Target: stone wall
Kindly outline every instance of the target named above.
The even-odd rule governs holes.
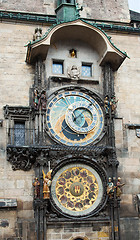
[[[82,0],[77,1],[84,7],[83,12],[81,12],[81,17],[93,18],[94,19],[104,20],[125,22],[129,22],[130,20],[128,4],[128,1],[126,0],[119,1],[111,0],[100,0],[102,1],[94,0],[88,0],[86,1]]]
[[[74,223],[70,223],[72,224],[60,225],[55,225],[51,226],[51,225],[48,226],[47,235],[47,240],[73,240],[78,237],[83,239],[84,240],[109,240],[110,233],[110,229],[107,223],[106,224],[100,223],[100,227],[98,223],[93,223],[95,224],[89,223],[82,224]]]
[[[118,159],[120,163],[119,168],[119,174],[125,184],[123,188],[123,192],[121,206],[121,216],[138,216],[135,207],[135,196],[140,193],[140,139],[136,135],[136,129],[130,129],[126,126],[129,124],[140,124],[140,114],[139,107],[140,97],[139,93],[140,89],[139,74],[139,65],[140,57],[139,53],[140,49],[140,37],[135,35],[130,35],[129,37],[123,34],[119,34],[115,35],[113,33],[112,39],[116,46],[124,50],[124,48],[130,58],[126,59],[116,74],[115,79],[115,86],[116,96],[118,100],[117,111],[117,117],[115,121],[116,135],[116,141],[117,153]]]
[[[84,8],[82,12],[80,10],[80,13],[81,17],[88,18],[103,20],[115,21],[130,22],[130,19],[128,5],[128,1],[126,0],[116,0],[118,1],[112,0],[100,0],[102,1],[94,0],[79,0],[77,1],[81,7],[81,4]],[[18,1],[16,0],[6,0],[8,1],[1,0],[0,3],[0,9],[7,10],[13,10],[20,11],[33,12],[49,14],[50,15],[55,14],[56,2],[58,1],[54,0],[36,0],[32,2],[31,0]]]
[[[26,220],[23,218],[17,218],[17,214],[16,211],[12,210],[14,211],[1,211],[0,218],[0,239],[3,240],[34,240],[36,239],[35,228],[35,224],[34,219],[30,219]]]
[[[23,11],[28,12],[32,12],[48,14],[50,15],[55,14],[54,8],[55,10],[56,6],[55,0],[33,0],[35,1],[27,0],[20,1],[16,0],[10,0],[6,1],[2,0],[0,2],[0,9],[5,10]]]
[[[122,218],[121,221],[121,239],[124,240],[130,240],[134,239],[139,240],[140,238],[140,231],[139,233],[140,225],[140,220],[137,218]]]
[[[0,42],[0,119],[3,119],[3,125],[0,129],[0,199],[6,198],[4,199],[17,199],[17,208],[13,209],[9,208],[0,208],[0,239],[9,240],[20,240],[18,239],[27,240],[34,240],[34,236],[35,228],[32,235],[31,232],[34,227],[33,222],[34,222],[33,199],[33,194],[32,183],[34,176],[34,169],[28,172],[20,171],[13,171],[10,163],[6,159],[7,130],[7,123],[4,117],[3,106],[7,105],[5,104],[16,106],[29,106],[29,88],[32,86],[34,77],[34,67],[27,65],[25,61],[26,57],[26,49],[25,44],[31,39],[35,28],[39,26],[37,25],[24,24],[4,22],[5,23],[1,23],[0,30],[1,41]],[[46,30],[46,27],[43,28]]]

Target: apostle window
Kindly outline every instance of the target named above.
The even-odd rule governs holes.
[[[53,74],[63,74],[64,72],[63,65],[63,61],[61,61],[53,60],[53,64],[52,69]]]
[[[82,68],[81,75],[84,77],[91,77],[92,75],[92,64],[88,63],[82,63]]]

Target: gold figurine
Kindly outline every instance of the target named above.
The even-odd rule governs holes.
[[[43,177],[43,198],[46,199],[50,199],[50,191],[49,187],[51,186],[52,181],[51,180],[51,176],[52,170],[48,171],[48,172],[46,175],[42,169]]]
[[[71,57],[74,58],[75,58],[76,55],[74,49],[73,49],[71,53]]]

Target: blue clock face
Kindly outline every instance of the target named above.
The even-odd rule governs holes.
[[[100,139],[102,134],[104,125],[104,117],[102,109],[95,99],[86,94],[82,92],[74,91],[68,91],[57,95],[50,101],[47,110],[47,126],[51,135],[55,140],[68,146],[85,146]]]

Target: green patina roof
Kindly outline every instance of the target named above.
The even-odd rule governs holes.
[[[103,29],[101,28],[102,24],[90,23],[88,23],[90,22],[83,19],[79,19],[85,23],[89,24],[89,25],[93,26],[103,32],[103,34],[107,37],[110,42],[118,51],[122,53],[127,57],[129,58],[126,52],[125,51],[121,51],[120,49],[116,47],[114,43],[111,41],[111,37],[107,35]],[[33,41],[31,41],[24,46],[30,46],[42,40],[47,37],[47,36],[49,33],[54,27],[63,23],[68,23],[68,22],[72,23],[73,21],[62,21],[59,23],[53,24],[40,39]]]

